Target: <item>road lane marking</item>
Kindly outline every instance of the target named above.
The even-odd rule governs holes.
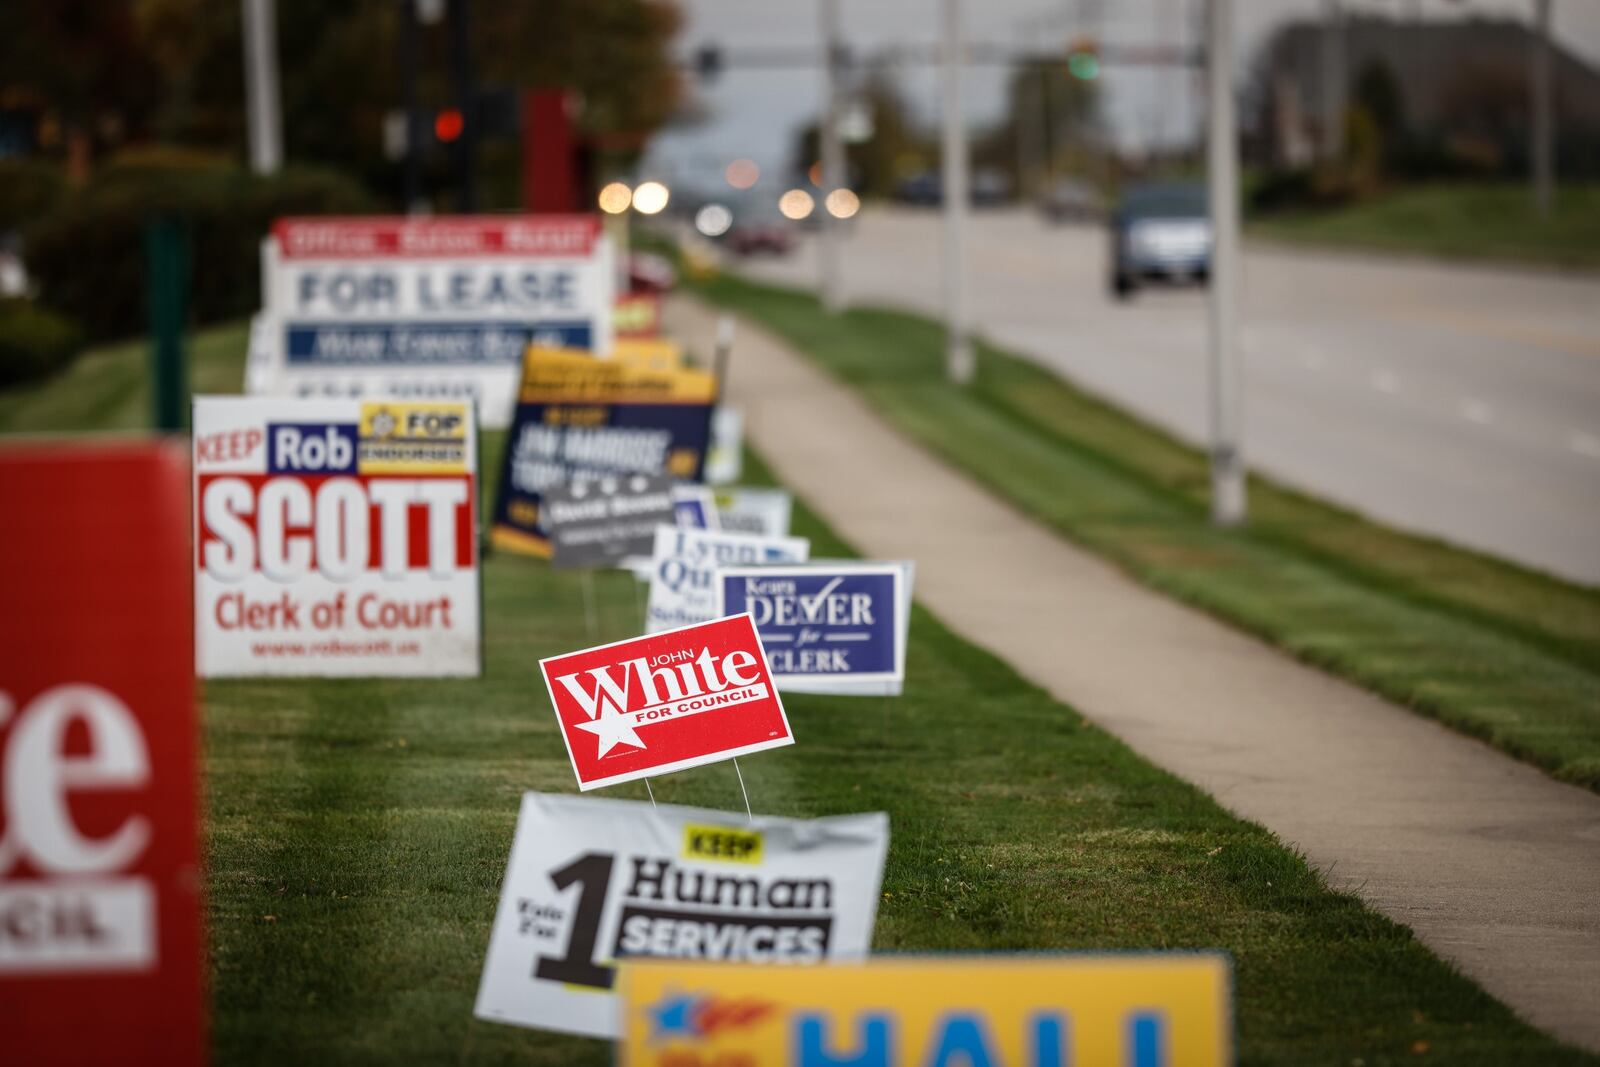
[[[1387,395],[1392,395],[1399,392],[1399,379],[1392,371],[1385,369],[1373,371],[1370,377],[1370,385],[1378,391]]]
[[[1591,435],[1580,431],[1574,431],[1569,437],[1569,446],[1571,450],[1577,453],[1595,458],[1600,458],[1600,438]]]
[[[1522,321],[1509,321],[1502,317],[1458,309],[1431,306],[1413,307],[1401,306],[1389,309],[1397,316],[1443,328],[1459,334],[1474,337],[1491,337],[1502,342],[1525,346],[1529,345],[1563,353],[1587,357],[1600,357],[1600,339]]]
[[[1462,400],[1460,406],[1460,415],[1468,421],[1479,424],[1489,424],[1493,419],[1493,411],[1489,404],[1481,400],[1469,397]]]

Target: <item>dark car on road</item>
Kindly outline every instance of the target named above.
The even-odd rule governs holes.
[[[1110,217],[1110,280],[1112,292],[1119,298],[1129,298],[1139,286],[1151,282],[1195,282],[1204,285],[1210,274],[1212,235],[1204,184],[1189,182],[1138,184],[1125,192]]]

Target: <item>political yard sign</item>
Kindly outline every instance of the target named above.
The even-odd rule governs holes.
[[[544,518],[554,550],[552,563],[556,568],[599,567],[620,564],[624,558],[649,553],[653,546],[656,526],[675,523],[677,502],[674,486],[666,476],[637,474],[578,482],[546,491],[544,498]]]
[[[813,565],[718,569],[716,576],[714,613],[718,615],[748,612],[756,625],[780,690],[867,695],[897,695],[904,683],[910,576],[903,564],[821,563]]]
[[[480,586],[477,552],[477,434],[471,404],[202,397],[195,400],[193,419],[196,665],[201,676],[298,675],[343,676],[477,676],[480,668]]]
[[[663,805],[527,793],[523,801],[474,1011],[478,1018],[604,1038],[618,1036],[619,1007],[614,992],[617,962],[660,957],[752,964],[808,964],[864,958],[869,949],[888,842],[888,817],[879,813],[796,820]]]
[[[0,1060],[11,1065],[114,1064],[191,1067],[207,1060],[197,758],[198,725],[193,704],[192,605],[189,595],[187,458],[179,447],[154,444],[40,444],[0,448],[0,498],[11,503],[0,533],[0,832]]]
[[[580,789],[588,790],[701,765],[793,743],[794,739],[753,624],[747,616],[737,616],[543,659],[539,663]]]
[[[508,426],[524,349],[532,342],[605,351],[611,349],[614,276],[611,250],[597,219],[588,216],[540,215],[426,219],[398,217],[288,218],[277,221],[263,249],[263,312],[272,326],[267,371],[253,376],[251,388],[276,395],[408,400],[476,400],[485,426]]]
[[[718,487],[712,492],[719,519],[718,526],[725,531],[779,537],[789,535],[792,507],[792,497],[788,491],[779,489],[736,487]]]
[[[776,968],[695,961],[646,960],[625,962],[620,977],[625,1014],[619,1067],[937,1067],[1054,1067],[1116,1065],[1123,1067],[1221,1067],[1232,1062],[1231,970],[1225,957],[1211,954],[1154,953],[1101,956],[874,958],[871,962]]]
[[[660,294],[640,292],[618,296],[614,306],[614,327],[616,338],[655,338],[661,335],[663,312]]]
[[[704,530],[658,527],[652,556],[646,618],[647,634],[717,618],[715,574],[718,568],[769,564],[805,562],[809,554],[809,541],[803,538],[769,537]]]
[[[588,354],[537,347],[528,349],[515,415],[506,447],[491,536],[494,546],[547,557],[551,550],[541,514],[542,496],[551,489],[574,481],[633,474],[664,474],[682,481],[699,481],[709,438],[709,422],[716,386],[710,374],[683,368],[657,370],[625,359],[597,359]]]

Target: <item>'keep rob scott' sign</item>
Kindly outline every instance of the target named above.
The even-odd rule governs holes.
[[[459,403],[390,403],[202,397],[195,400],[193,423],[196,579],[196,662],[200,675],[474,676],[480,664],[476,435],[472,406]]]

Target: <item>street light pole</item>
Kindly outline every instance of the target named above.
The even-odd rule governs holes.
[[[1212,230],[1210,277],[1210,341],[1211,519],[1218,526],[1235,526],[1244,521],[1247,507],[1245,473],[1240,444],[1241,413],[1240,386],[1236,364],[1237,300],[1239,274],[1238,151],[1232,78],[1234,66],[1232,0],[1209,0],[1207,40],[1208,128],[1207,134],[1209,211]]]
[[[1535,23],[1531,55],[1532,151],[1534,198],[1538,214],[1541,219],[1549,218],[1554,198],[1553,150],[1554,133],[1551,109],[1551,73],[1550,40],[1551,0],[1535,0]]]
[[[945,231],[943,276],[946,334],[946,360],[948,377],[958,385],[970,384],[975,372],[974,355],[968,333],[964,250],[965,226],[968,207],[968,165],[966,133],[961,84],[961,70],[965,57],[960,0],[943,0],[943,95],[942,190]]]
[[[819,127],[820,163],[818,212],[821,224],[819,255],[819,288],[824,308],[830,312],[839,311],[843,304],[840,273],[840,222],[828,208],[827,195],[845,184],[843,151],[839,136],[839,96],[838,89],[840,41],[838,11],[838,0],[819,0],[820,27],[824,52],[823,75],[823,106]]]
[[[282,135],[276,50],[275,0],[243,0],[243,20],[248,130],[251,167],[256,174],[273,174],[282,166]]]
[[[1346,76],[1345,68],[1346,62],[1342,5],[1340,0],[1325,0],[1324,25],[1321,36],[1320,72],[1322,83],[1323,134],[1322,145],[1323,158],[1329,162],[1336,162],[1343,151],[1344,100]]]

